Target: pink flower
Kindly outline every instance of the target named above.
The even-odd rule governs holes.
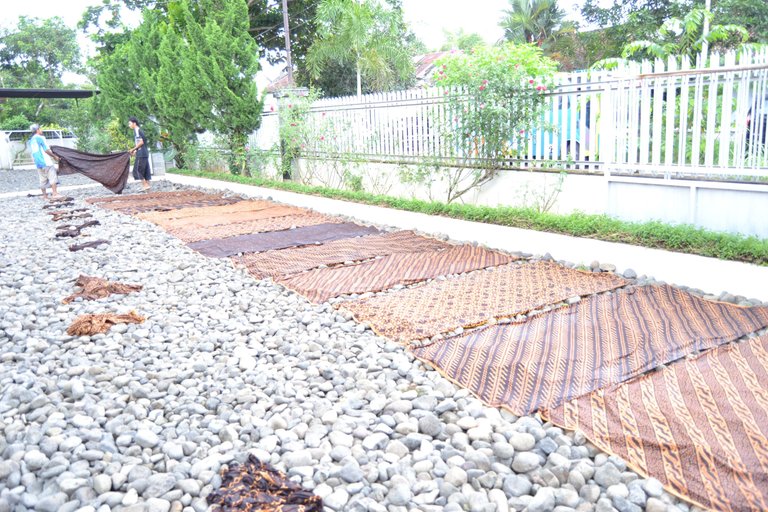
[[[547,89],[548,88],[544,85],[540,86],[542,87],[542,91],[546,91]]]
[[[543,87],[540,85],[536,87],[537,92],[538,91],[541,91]]]
[[[326,116],[326,113],[324,112],[323,111],[321,115],[324,117]]]
[[[445,92],[444,90],[444,95],[448,95],[449,92],[446,90]]]
[[[297,123],[291,123],[292,128],[293,127],[297,126]]]
[[[488,80],[486,79],[484,79],[482,83],[484,84],[482,85],[484,85],[488,84]]]
[[[485,107],[485,103],[481,103],[479,106],[480,109],[484,109]]]
[[[535,81],[533,79],[529,79],[529,84],[534,84]]]
[[[520,130],[519,132],[521,135],[525,133],[525,131],[524,130]]]
[[[438,72],[441,76],[442,74],[443,76],[444,72],[443,70],[439,70]]]
[[[447,67],[444,63],[442,66],[443,69],[447,69]]]
[[[271,105],[270,107],[270,111],[273,112],[275,111],[275,109],[274,105]]]
[[[519,69],[520,65],[519,64],[515,64],[515,69]]]
[[[325,139],[324,136],[320,136],[319,139],[319,140],[323,141]]]
[[[292,104],[290,104],[289,103],[288,108],[292,108]]]
[[[479,88],[480,92],[481,91],[485,90],[486,86],[485,85],[481,85]]]

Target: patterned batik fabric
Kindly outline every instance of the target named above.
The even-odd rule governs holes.
[[[208,503],[222,512],[323,512],[323,499],[288,479],[285,474],[278,471],[268,464],[262,462],[250,453],[244,464],[234,464],[222,470],[222,486],[207,496]]]
[[[273,217],[206,227],[181,227],[168,230],[171,234],[186,243],[196,242],[205,240],[218,239],[250,234],[285,230],[321,224],[345,222],[340,218],[332,217],[313,212],[289,215],[278,217]]]
[[[165,222],[175,219],[203,216],[212,216],[225,213],[260,210],[281,205],[271,201],[263,200],[242,200],[227,205],[202,207],[196,208],[187,208],[162,212],[145,212],[137,215],[138,218],[163,226]]]
[[[514,256],[469,245],[462,245],[439,251],[429,251],[414,253],[391,254],[375,260],[354,265],[314,270],[288,277],[275,279],[281,284],[303,295],[313,302],[323,302],[339,295],[380,291],[399,285],[406,285],[441,276],[467,272],[488,267],[502,265],[514,260]]]
[[[147,193],[143,199],[141,195],[131,196],[132,200],[122,201],[108,201],[96,203],[101,207],[122,213],[133,215],[144,212],[155,211],[168,211],[177,209],[231,204],[242,200],[235,197],[225,197],[221,195],[207,194],[194,191],[189,191],[184,193]]]
[[[441,250],[452,246],[448,243],[435,239],[418,235],[411,231],[398,231],[382,234],[334,241],[321,245],[244,255],[232,258],[235,265],[245,267],[251,275],[258,279],[288,275],[310,270],[322,266],[332,266],[350,262],[360,261],[391,254]]]
[[[502,406],[517,415],[529,414],[543,407],[555,407],[567,400],[620,383],[689,354],[714,347],[753,332],[768,324],[768,307],[747,308],[705,300],[670,286],[650,286],[630,289],[588,298],[571,307],[558,309],[530,318],[523,322],[489,327],[412,350],[416,357],[432,364],[449,379],[468,389],[490,406]]]
[[[474,272],[452,279],[431,282],[422,286],[396,291],[380,296],[345,302],[339,305],[352,313],[358,321],[367,322],[375,332],[401,343],[427,338],[453,331],[460,327],[466,328],[482,325],[489,320],[515,316],[544,306],[558,303],[572,297],[588,295],[613,289],[625,285],[627,281],[611,273],[590,273],[566,268],[552,262],[537,262],[521,264],[511,264],[483,271]]]
[[[166,220],[161,225],[168,233],[174,234],[177,229],[186,230],[197,228],[204,228],[214,226],[232,224],[241,222],[300,214],[307,211],[299,208],[283,206],[269,206],[271,207],[257,209],[248,211],[239,211],[206,216],[198,216]]]
[[[667,367],[606,390],[599,390],[541,413],[546,419],[561,427],[580,431],[601,450],[619,456],[642,475],[655,477],[672,493],[705,509],[733,512],[755,512],[768,510],[768,357],[768,334],[763,336],[719,347],[694,358],[677,361]]]
[[[377,228],[370,226],[363,226],[352,223],[324,223],[287,230],[243,235],[220,239],[206,240],[190,243],[189,247],[209,257],[227,257],[239,254],[257,252],[324,243],[335,240],[368,235],[380,232]]]
[[[176,191],[166,191],[148,192],[137,194],[130,194],[114,196],[94,197],[85,199],[85,203],[103,205],[104,204],[127,203],[139,201],[146,201],[163,198],[169,200],[175,198],[184,197],[184,198],[209,196],[212,194],[194,190],[180,190]]]

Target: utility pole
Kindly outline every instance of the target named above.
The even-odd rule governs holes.
[[[287,0],[282,0],[284,30],[286,53],[286,58],[288,78],[290,83],[289,86],[292,87],[294,86],[293,72],[292,68],[291,51],[288,11]]]

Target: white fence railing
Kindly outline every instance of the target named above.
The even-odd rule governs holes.
[[[514,156],[503,161],[502,167],[566,167],[608,173],[639,172],[662,175],[732,175],[745,176],[768,175],[768,49],[753,53],[714,55],[693,67],[677,59],[631,64],[618,70],[557,75],[555,89],[546,93],[542,124],[550,128],[525,133],[521,148],[516,134],[510,134],[510,147],[515,148]],[[429,159],[455,161],[455,148],[447,131],[451,125],[448,95],[460,94],[455,90],[433,87],[385,93],[319,100],[312,105],[306,122],[313,128],[302,149],[305,156],[335,158],[344,155],[384,162],[411,162]],[[279,117],[277,112],[264,112],[261,129],[251,137],[251,146],[270,150],[279,140]]]

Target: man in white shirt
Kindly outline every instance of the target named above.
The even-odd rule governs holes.
[[[43,135],[42,130],[38,124],[34,124],[29,127],[33,135],[29,142],[30,152],[34,160],[37,169],[41,191],[44,199],[48,199],[47,188],[50,187],[52,192],[51,199],[62,197],[57,191],[57,172],[56,168],[53,164],[53,160],[59,160],[49,148]]]

